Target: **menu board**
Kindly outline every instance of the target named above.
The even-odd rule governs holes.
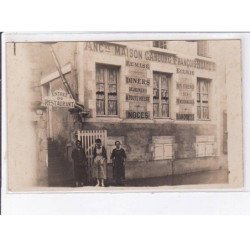
[[[178,75],[178,79],[176,83],[177,92],[176,103],[177,108],[176,117],[177,120],[181,120],[192,121],[194,120],[195,108],[195,90],[194,79],[191,75],[179,74]]]
[[[129,104],[129,110],[126,111],[126,119],[150,119],[150,112],[147,111],[147,105],[150,101],[150,96],[147,89],[150,86],[151,82],[148,77],[148,71],[150,70],[150,66],[148,62],[145,62],[141,60],[126,60],[126,77],[125,81],[128,85],[128,92],[126,95],[126,100]]]

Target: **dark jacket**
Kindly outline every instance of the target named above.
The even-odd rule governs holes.
[[[104,159],[107,159],[107,155],[106,150],[104,146],[102,146],[102,155]],[[95,146],[93,153],[93,158],[94,160],[97,155],[96,152],[96,148]]]
[[[80,164],[85,163],[87,159],[86,156],[84,149],[82,148],[78,149],[76,148],[74,149],[73,150],[71,156],[71,157],[74,161],[75,164]]]

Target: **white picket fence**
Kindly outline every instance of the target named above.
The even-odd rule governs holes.
[[[85,150],[88,163],[89,166],[92,166],[93,160],[93,152],[95,145],[95,140],[97,139],[101,139],[102,143],[102,144],[106,149],[107,147],[107,130],[78,130],[77,134],[78,140],[80,140],[82,142],[82,146],[83,146]]]

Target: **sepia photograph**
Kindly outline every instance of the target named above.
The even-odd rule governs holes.
[[[5,45],[6,51],[7,138],[7,183],[9,192],[58,191],[103,192],[108,191],[164,191],[174,189],[186,190],[243,188],[242,115],[242,92],[241,39],[201,40],[124,40],[106,40],[98,41],[7,41]]]

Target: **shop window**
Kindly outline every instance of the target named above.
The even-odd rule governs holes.
[[[117,93],[118,79],[118,75],[119,69],[116,67],[109,66],[103,65],[97,65],[96,68],[96,111],[97,115],[117,115],[118,113]]]
[[[207,120],[210,118],[209,111],[209,90],[211,81],[209,79],[205,79],[199,78],[197,80],[197,118],[200,120]]]
[[[162,41],[158,40],[160,41],[153,41],[153,47],[162,48],[163,49],[167,49],[167,41]]]
[[[171,79],[170,75],[164,73],[154,72],[153,75],[153,111],[154,117],[169,117],[169,88]]]
[[[209,57],[209,48],[208,41],[197,41],[197,53],[199,56],[208,57]]]
[[[216,145],[214,136],[196,136],[196,156],[199,157],[215,156],[216,154]]]
[[[153,156],[154,160],[158,160],[171,159],[173,158],[173,147],[174,137],[170,136],[153,136]]]

